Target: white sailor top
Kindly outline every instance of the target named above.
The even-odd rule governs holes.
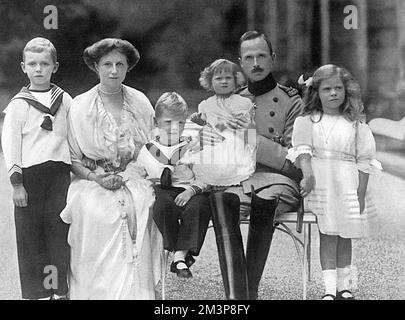
[[[13,97],[4,111],[5,115],[2,134],[2,147],[6,165],[12,185],[22,183],[22,168],[26,168],[49,161],[63,162],[67,164],[71,164],[69,149],[67,139],[67,117],[72,99],[70,95],[55,85],[51,83],[51,96],[50,105],[46,106],[37,99],[27,87],[23,87],[19,93]]]
[[[166,146],[155,140],[152,140],[143,146],[140,151],[136,161],[136,164],[144,168],[148,174],[147,178],[153,181],[160,181],[161,176],[165,168],[169,168],[172,172],[172,187],[181,187],[187,189],[193,189],[195,193],[203,192],[207,189],[207,185],[200,180],[194,173],[192,169],[192,164],[188,162],[188,153],[190,152],[186,146],[189,142],[188,140],[183,141],[178,144],[170,146]]]

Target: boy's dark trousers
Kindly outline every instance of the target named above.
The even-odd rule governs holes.
[[[70,183],[70,166],[61,162],[48,161],[44,163],[27,168],[23,168],[23,183],[28,195],[28,205],[24,207],[15,207],[15,217],[17,248],[22,295],[23,299],[36,299],[49,297],[54,293],[58,295],[64,295],[68,292],[67,277],[70,255],[70,250],[67,240],[69,225],[64,223],[59,216],[66,204],[67,191]]]
[[[155,186],[156,199],[153,208],[153,218],[163,236],[164,248],[169,251],[189,250],[192,255],[197,256],[199,253],[205,238],[208,227],[210,216],[210,209],[208,196],[204,193],[195,195],[191,198],[184,207],[177,206],[174,201],[177,196],[185,190],[184,188],[174,187],[165,187],[164,189],[159,186]]]

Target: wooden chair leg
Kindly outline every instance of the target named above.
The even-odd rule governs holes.
[[[303,292],[303,300],[306,300],[307,292],[308,270],[309,272],[308,263],[308,253],[309,233],[309,225],[311,224],[304,224],[304,243],[302,272]]]
[[[310,222],[308,225],[308,243],[307,256],[308,272],[308,276],[307,280],[310,281],[311,281],[311,239],[312,235],[311,234],[312,225]]]
[[[167,267],[168,261],[169,251],[165,250],[164,250],[162,254],[163,254],[162,261],[161,279],[162,291],[162,300],[165,300],[166,296],[165,280],[166,280]]]

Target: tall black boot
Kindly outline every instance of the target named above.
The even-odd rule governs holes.
[[[256,300],[258,295],[258,288],[266,262],[268,255],[274,231],[274,221],[275,213],[278,202],[278,198],[269,200],[262,199],[256,195],[252,188],[251,201],[251,209],[250,220],[247,244],[246,255],[249,293],[249,299]]]
[[[230,300],[237,299],[246,300],[248,297],[246,263],[244,252],[242,238],[239,225],[240,200],[236,194],[219,192],[210,195],[210,201],[219,259],[222,277],[225,291],[226,299]]]

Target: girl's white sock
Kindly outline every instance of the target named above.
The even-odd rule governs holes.
[[[322,271],[323,275],[323,279],[325,288],[325,294],[330,294],[334,296],[336,295],[337,275],[337,271],[335,270],[324,270]]]
[[[350,266],[347,266],[343,268],[337,268],[337,290],[339,291],[348,290],[352,289],[350,287],[350,283],[351,271]]]

